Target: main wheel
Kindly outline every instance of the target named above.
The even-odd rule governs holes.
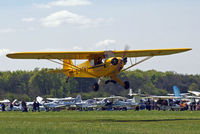
[[[96,91],[100,90],[99,89],[99,84],[97,83],[96,82],[93,86],[93,90]]]
[[[125,81],[124,84],[125,84],[124,88],[127,89],[129,89],[130,86],[129,81]]]

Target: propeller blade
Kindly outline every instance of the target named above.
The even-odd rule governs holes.
[[[126,44],[124,50],[123,59],[125,57],[127,52],[130,48],[130,46]]]
[[[130,46],[129,45],[125,45],[124,52],[122,59],[123,59],[124,65],[127,63],[127,59],[126,55],[128,50],[130,49]]]
[[[111,51],[105,51],[104,55],[105,59],[107,59],[111,57],[114,57],[114,53],[110,50]]]
[[[121,67],[122,62],[124,62],[124,66],[127,62],[127,58],[126,55],[128,50],[129,50],[130,47],[127,45],[125,45],[124,50],[123,57],[122,55],[122,60],[120,60],[120,61],[117,68],[120,72],[122,68]]]

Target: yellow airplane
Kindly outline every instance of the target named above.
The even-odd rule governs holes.
[[[62,65],[64,69],[60,70],[55,70],[52,72],[58,72],[63,73],[68,77],[66,78],[73,77],[95,78],[99,79],[97,83],[94,83],[93,88],[95,92],[99,89],[99,85],[102,78],[105,77],[110,78],[104,83],[106,84],[110,82],[114,83],[118,83],[117,82],[121,85],[127,90],[130,86],[128,81],[123,82],[123,81],[118,78],[117,75],[121,72],[126,70],[155,56],[167,55],[188,51],[192,49],[190,48],[175,48],[173,49],[157,49],[139,50],[135,50],[113,51],[94,51],[60,52],[27,52],[15,53],[7,54],[7,57],[15,59],[46,59],[51,61]],[[144,57],[143,59],[133,64],[131,60],[134,56],[134,58],[139,57]],[[78,65],[73,64],[72,60],[88,60]],[[127,58],[130,58],[131,65],[124,69],[123,68],[124,66],[127,62]],[[54,61],[57,60],[59,61]]]

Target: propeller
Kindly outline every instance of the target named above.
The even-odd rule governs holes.
[[[130,47],[127,45],[125,45],[124,50],[122,57],[122,61],[121,59],[117,67],[117,68],[119,71],[122,69],[121,65],[123,60],[125,66],[126,62],[127,64],[127,59],[126,55],[128,50],[129,50]]]
[[[111,61],[112,66],[113,65],[117,65],[119,61],[117,58],[113,58]]]
[[[118,63],[117,67],[118,65],[117,70],[119,70],[119,73],[122,69],[122,65],[121,67],[123,61],[124,65],[127,63],[127,59],[126,54],[127,56],[127,51],[128,51],[130,47],[127,45],[125,45],[124,52],[123,53],[122,60],[120,60],[120,63]],[[124,81],[123,83],[125,84],[123,84],[125,89],[129,89],[130,86],[129,81]],[[126,76],[126,75],[125,74],[125,76]]]

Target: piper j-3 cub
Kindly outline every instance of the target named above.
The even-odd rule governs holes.
[[[62,73],[63,72],[68,78],[71,77],[95,78],[99,79],[97,83],[94,83],[93,88],[96,92],[99,88],[99,85],[102,78],[105,77],[110,78],[104,83],[106,84],[110,82],[114,83],[118,83],[126,89],[128,89],[130,85],[128,81],[123,82],[123,81],[118,78],[117,75],[121,72],[122,72],[155,56],[168,55],[187,51],[192,50],[189,48],[177,48],[173,49],[157,49],[139,50],[135,50],[113,51],[84,51],[62,52],[24,52],[7,54],[7,57],[15,59],[46,59],[53,62],[60,64],[63,66],[63,70],[56,70],[53,72],[58,72]],[[132,58],[143,57],[145,58],[133,64],[131,61],[131,64],[127,67],[123,69],[124,65],[126,65],[127,61],[127,58]],[[78,65],[73,64],[72,60],[88,60]]]

